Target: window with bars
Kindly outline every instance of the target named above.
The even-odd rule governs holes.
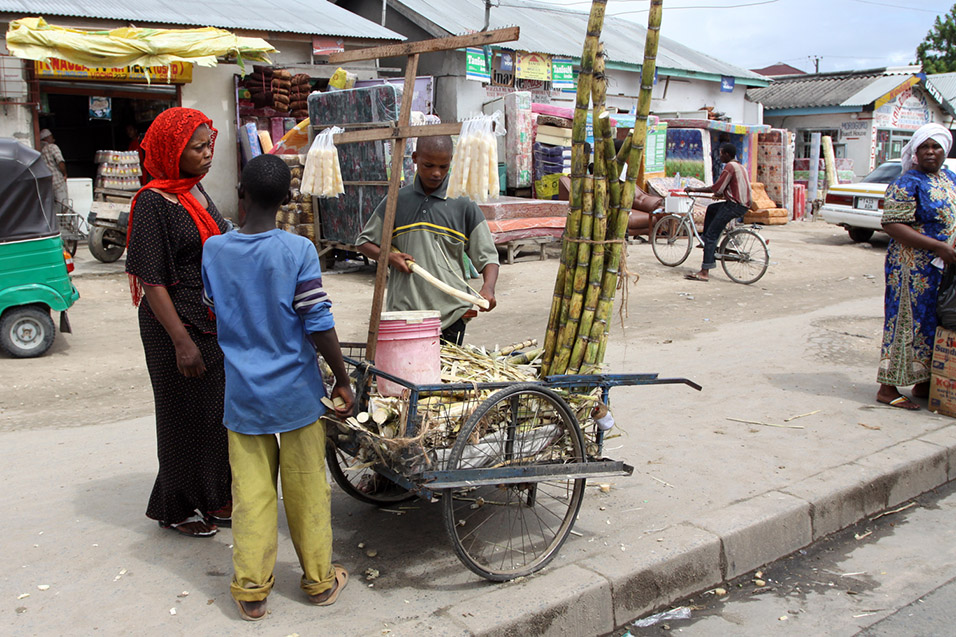
[[[27,102],[29,98],[29,87],[26,77],[23,60],[0,51],[0,102]]]

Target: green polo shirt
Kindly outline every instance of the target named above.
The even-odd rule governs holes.
[[[488,224],[477,205],[466,197],[446,198],[448,178],[432,194],[426,195],[416,174],[413,183],[399,189],[392,241],[392,245],[399,250],[412,256],[417,264],[447,284],[468,293],[475,294],[464,282],[467,278],[462,255],[467,254],[479,273],[489,264],[498,264],[498,256]],[[439,290],[416,275],[403,273],[390,269],[387,287],[386,311],[438,310],[442,315],[442,330],[454,323],[472,306]],[[380,246],[386,200],[383,198],[356,241],[356,246],[367,242]]]

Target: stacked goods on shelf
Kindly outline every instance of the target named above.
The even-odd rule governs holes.
[[[290,101],[289,108],[292,117],[297,120],[300,120],[308,117],[308,106],[307,102],[308,96],[311,92],[311,84],[309,76],[305,74],[297,74],[291,77],[291,84],[289,96]],[[277,142],[281,137],[275,138]]]
[[[276,215],[276,227],[291,233],[307,237],[315,244],[316,238],[312,196],[301,192],[301,183],[304,170],[305,157],[299,155],[279,155],[290,167],[292,175],[290,186],[290,202],[281,206]]]
[[[744,220],[747,223],[759,223],[767,225],[783,225],[787,223],[789,219],[789,211],[785,208],[779,208],[777,205],[767,194],[764,184],[754,181],[751,185],[751,193],[753,204],[750,211],[745,215]]]
[[[533,145],[533,168],[535,197],[539,199],[556,199],[558,195],[558,181],[561,176],[571,172],[571,158],[572,150],[570,146],[549,146],[536,141]]]
[[[253,73],[245,77],[240,83],[240,99],[247,96],[254,109],[272,109],[280,113],[288,113],[290,108],[292,89],[292,75],[290,71],[261,65],[255,65]]]
[[[142,173],[138,151],[126,151],[98,150],[95,155],[95,161],[98,165],[96,174],[95,187],[122,190],[138,190],[141,186],[140,177]]]
[[[388,144],[383,141],[344,143],[338,151],[345,194],[338,197],[317,200],[323,239],[352,246],[376,207],[388,193],[390,153]],[[349,124],[393,122],[398,119],[402,88],[391,84],[384,84],[341,91],[311,93],[308,99],[310,125],[316,132],[335,125],[345,127]]]
[[[639,174],[643,168],[651,97],[655,74],[663,0],[651,0],[637,110],[627,162],[627,177],[622,185],[615,177],[621,173],[611,134],[610,119],[605,109],[606,93],[605,61],[599,43],[607,0],[593,0],[580,65],[572,132],[572,166],[569,210],[546,335],[541,376],[597,371],[603,363],[616,290],[627,265],[623,262],[629,215]],[[588,174],[585,153],[587,113],[592,102],[594,115],[594,177]]]

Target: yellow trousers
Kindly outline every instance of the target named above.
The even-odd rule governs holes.
[[[276,435],[246,435],[228,431],[229,455],[232,474],[233,511],[232,516],[234,577],[230,587],[232,596],[238,601],[258,601],[266,598],[273,587],[278,535],[277,521],[278,509],[277,476],[281,477],[283,500],[292,541],[302,568],[301,588],[309,595],[317,595],[333,587],[334,573],[331,562],[332,538],[330,515],[330,486],[325,475],[325,424],[321,419],[309,426]]]

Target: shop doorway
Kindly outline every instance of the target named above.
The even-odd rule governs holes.
[[[97,171],[96,155],[99,150],[130,150],[133,141],[131,133],[140,138],[154,118],[161,112],[177,104],[176,95],[135,97],[118,95],[103,95],[87,89],[58,92],[54,88],[41,92],[40,128],[51,129],[64,156],[69,176],[95,179]],[[96,116],[91,116],[91,98],[104,98],[109,101],[99,99],[94,105],[97,109]]]

